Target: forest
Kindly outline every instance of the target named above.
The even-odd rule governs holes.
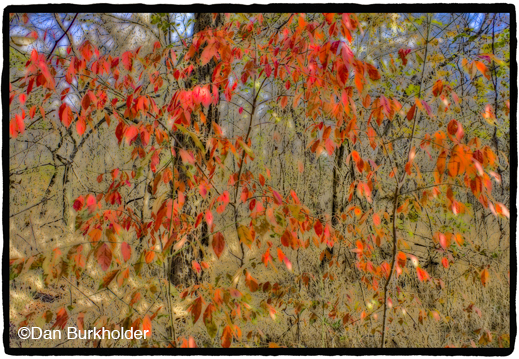
[[[511,348],[512,336],[510,261],[516,247],[510,247],[510,211],[515,216],[515,198],[511,203],[511,173],[516,174],[510,157],[517,150],[510,124],[516,105],[511,97],[511,38],[516,36],[509,13],[9,13],[4,43],[8,57],[8,116],[3,125],[8,134],[8,196],[8,273],[8,320],[5,324],[10,348]],[[80,332],[127,329],[148,331],[147,339],[107,338],[66,339],[21,338],[20,327],[66,332],[72,326]]]

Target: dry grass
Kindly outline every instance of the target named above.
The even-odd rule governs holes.
[[[441,277],[444,283],[443,287],[418,282],[413,266],[408,262],[405,273],[390,285],[390,293],[394,306],[389,312],[388,323],[389,347],[433,347],[477,345],[483,332],[489,330],[494,339],[510,333],[510,305],[508,232],[502,236],[494,219],[488,219],[488,227],[475,228],[465,234],[468,244],[455,264],[446,269],[439,265],[424,266],[432,277]],[[267,248],[265,243],[261,248],[254,247],[246,252],[245,267],[254,268],[254,275],[261,285],[268,281],[285,289],[294,284],[299,273],[313,273],[315,277],[307,286],[301,285],[299,291],[288,293],[278,305],[276,318],[258,317],[256,322],[240,323],[244,339],[234,345],[250,347],[265,346],[271,342],[290,347],[377,347],[380,343],[381,314],[374,290],[367,288],[361,281],[361,272],[348,266],[345,260],[355,260],[345,241],[337,246],[340,265],[327,270],[335,276],[335,280],[322,280],[322,270],[319,266],[319,255],[324,245],[316,249],[313,244],[306,250],[285,250],[293,264],[293,272],[289,272],[282,264],[276,263],[277,271],[266,267],[258,260]],[[96,292],[97,283],[84,275],[80,283],[69,283],[63,279],[46,288],[40,271],[32,271],[21,275],[10,282],[10,323],[14,330],[30,311],[38,312],[33,318],[34,324],[48,329],[53,322],[46,324],[41,315],[49,308],[58,308],[72,304],[75,308],[74,313],[85,312],[85,325],[98,325],[129,310],[128,305],[132,294],[115,285],[111,287],[113,294],[106,291]],[[26,256],[37,248],[49,250],[55,246],[66,247],[84,240],[76,234],[67,234],[65,228],[59,224],[35,230],[41,224],[34,222],[17,233],[27,241],[11,241],[10,258]],[[201,319],[193,326],[187,309],[192,299],[181,301],[177,295],[174,299],[175,327],[178,337],[193,335],[199,346],[220,346],[219,332],[215,339],[209,337]],[[239,253],[236,236],[232,228],[223,232],[228,246],[217,263],[213,253],[208,282],[214,283],[217,277],[230,273],[237,280],[239,290],[246,287],[236,259],[227,252]],[[405,238],[410,247],[409,252],[421,257],[420,262],[423,266],[428,252],[434,261],[440,262],[433,249],[423,248],[430,242],[416,234],[427,236],[427,226],[410,224],[415,236]],[[12,334],[11,346],[73,347],[92,346],[93,342],[57,340],[21,341]],[[154,283],[159,286],[160,270],[143,267],[142,279],[133,278],[129,284],[134,287],[144,287]],[[140,312],[153,311],[164,303],[157,303],[152,296],[146,295],[134,308]],[[491,263],[490,280],[486,287],[482,286],[477,272],[469,269]],[[167,335],[168,317],[154,320],[154,330]],[[310,308],[301,313],[299,325],[291,301],[299,301]],[[258,309],[261,301],[268,299],[268,294],[259,291],[249,304]],[[126,346],[131,344],[123,340],[101,342],[102,346]],[[98,267],[90,264],[87,273],[92,278],[99,278]],[[13,235],[15,228],[23,228],[19,221],[11,220],[10,225]],[[374,312],[364,320],[360,319],[361,312],[373,308]],[[342,319],[347,312],[354,322],[344,325]],[[471,247],[488,248],[484,255],[476,253]],[[70,317],[68,324],[74,326],[78,318]],[[312,302],[326,304],[312,307]],[[329,314],[335,306],[335,315]],[[487,237],[480,232],[493,234]],[[397,296],[397,285],[401,294]]]

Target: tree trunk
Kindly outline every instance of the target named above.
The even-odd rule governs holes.
[[[335,163],[333,171],[332,190],[332,220],[332,225],[335,229],[339,224],[339,220],[338,218],[340,210],[339,206],[340,198],[340,187],[342,182],[341,179],[341,172],[343,165],[344,150],[345,148],[344,144],[345,143],[341,144],[335,157]],[[325,255],[321,263],[321,266],[324,270],[325,265],[328,261],[328,256]],[[333,247],[327,249],[330,255],[333,255],[334,249]]]
[[[202,256],[202,250],[194,254],[191,246],[179,254],[171,259],[170,271],[169,278],[172,284],[189,286],[191,278],[195,283],[199,280],[191,265],[192,260],[200,259]],[[196,66],[194,76],[186,81],[186,88],[192,88],[197,84],[210,83],[212,79],[212,75],[217,63],[212,60],[204,66]],[[222,14],[218,14],[213,22],[212,13],[195,13],[194,34],[211,27],[215,28],[221,26],[224,18]],[[207,120],[204,132],[205,139],[209,137],[212,127],[212,122],[219,123],[219,112],[218,105],[211,104],[206,115]],[[177,148],[181,147],[186,148],[193,147],[192,141],[189,137],[182,133],[177,132],[176,136],[178,140]],[[209,241],[209,229],[205,221],[202,221],[200,244],[208,247]],[[182,166],[182,161],[177,150],[175,162],[179,173],[179,181],[185,183],[187,177]],[[199,63],[197,55],[194,59],[195,64]],[[209,153],[206,153],[206,160],[210,160]],[[189,208],[185,204],[183,208]]]
[[[65,168],[63,176],[63,193],[62,208],[63,220],[67,228],[73,233],[75,225],[74,221],[75,215],[72,207],[73,195],[73,183],[70,179],[70,175],[72,170],[72,164],[67,164]]]

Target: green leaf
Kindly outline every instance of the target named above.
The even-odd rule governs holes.
[[[187,129],[183,126],[179,124],[175,124],[176,127],[182,132],[189,135],[192,139],[196,146],[200,149],[202,153],[205,153],[205,149],[202,143],[196,135],[197,134],[195,134]]]

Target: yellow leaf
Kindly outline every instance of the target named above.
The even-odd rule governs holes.
[[[240,241],[241,242],[245,244],[246,244],[250,249],[253,242],[253,240],[251,232],[249,228],[243,225],[242,225],[238,227],[238,234]]]

